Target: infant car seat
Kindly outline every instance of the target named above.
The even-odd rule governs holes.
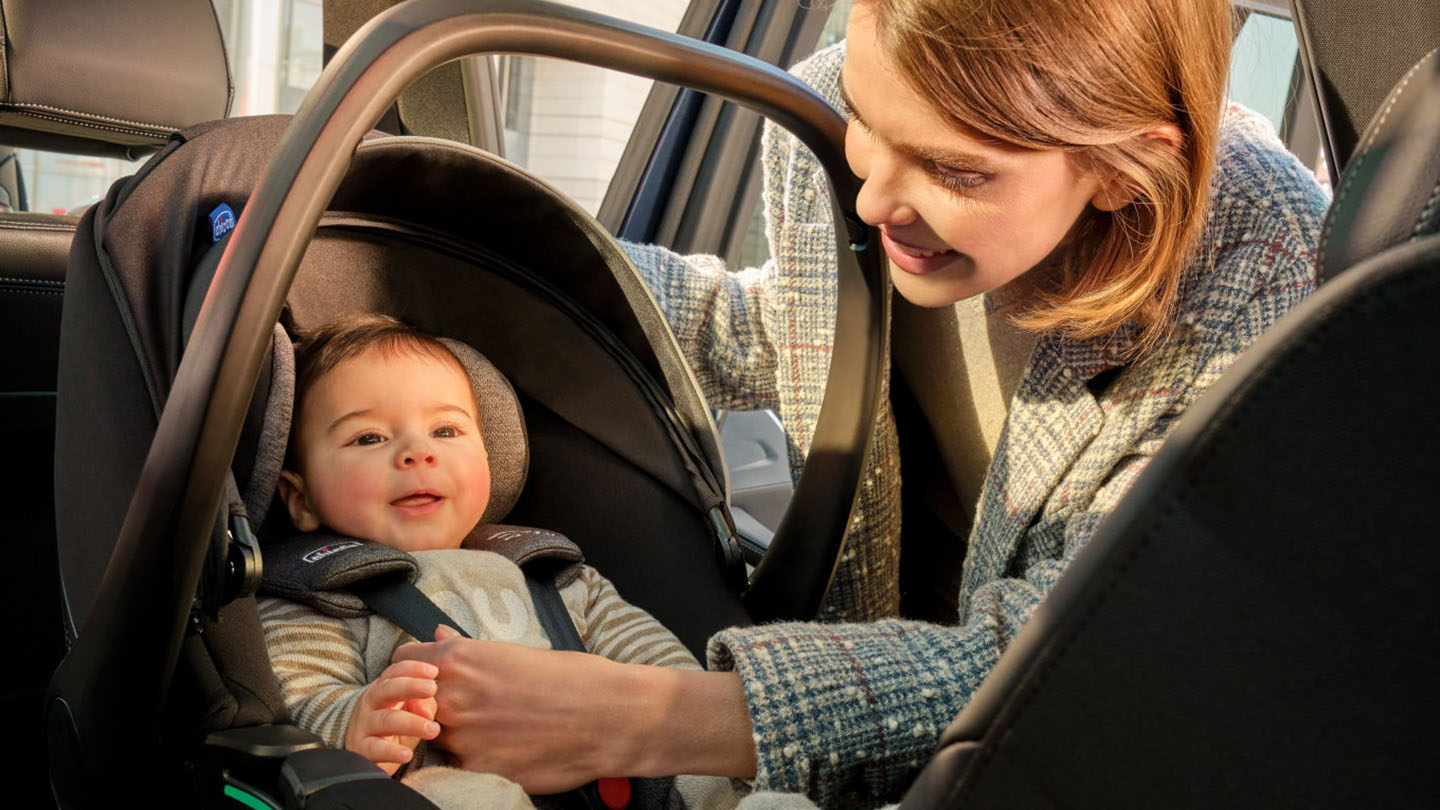
[[[77,637],[53,682],[48,714],[53,783],[64,807],[93,803],[116,780],[143,767],[163,795],[217,801],[222,789],[307,803],[313,788],[379,772],[303,756],[314,743],[271,725],[286,719],[259,633],[252,593],[262,559],[251,530],[269,513],[274,481],[273,425],[283,416],[283,354],[270,348],[286,327],[308,327],[351,312],[381,312],[477,347],[510,379],[525,410],[531,474],[507,521],[561,531],[630,599],[659,618],[696,652],[714,629],[755,619],[813,616],[833,571],[868,441],[884,347],[886,289],[880,263],[853,211],[854,182],[843,167],[843,118],[785,73],[728,51],[560,6],[513,0],[486,3],[422,0],[386,11],[338,53],[295,119],[265,117],[216,122],[183,131],[135,176],[118,182],[80,224],[63,318],[57,426],[57,525],[70,628]],[[400,88],[432,66],[471,52],[521,49],[649,74],[741,100],[796,130],[821,158],[846,205],[835,217],[859,249],[841,261],[841,301],[830,387],[842,401],[823,416],[791,512],[747,587],[728,513],[720,454],[708,411],[649,292],[616,244],[576,205],[504,160],[452,142],[365,134]],[[156,775],[151,755],[158,746],[167,765]]]

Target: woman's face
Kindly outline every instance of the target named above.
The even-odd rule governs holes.
[[[858,216],[880,229],[896,289],[908,300],[923,307],[947,305],[1001,287],[1035,267],[1054,250],[1094,198],[1103,201],[1101,180],[1078,170],[1066,153],[1056,150],[1030,150],[985,140],[952,126],[908,85],[879,46],[869,7],[858,3],[849,23],[846,61],[842,73],[842,89],[853,114],[846,136],[846,156],[853,171],[864,181],[857,202]]]

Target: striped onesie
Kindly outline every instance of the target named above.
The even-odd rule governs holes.
[[[330,747],[343,748],[349,719],[363,690],[389,665],[395,648],[414,639],[382,617],[334,618],[301,603],[271,596],[260,596],[259,609],[271,664],[281,684],[287,709],[296,725],[319,735]],[[410,552],[420,566],[416,585],[471,637],[549,649],[551,645],[539,623],[522,570],[506,556],[474,548]],[[560,588],[560,595],[587,650],[614,661],[697,670],[700,665],[678,639],[652,616],[622,599],[613,585],[591,567],[581,565],[575,578]],[[441,752],[417,750],[416,762],[426,767],[411,768],[402,779],[445,810],[512,810],[532,806],[520,787],[498,776],[431,766],[445,761]],[[730,807],[738,800],[728,780],[709,777],[678,777],[676,786],[691,808]]]

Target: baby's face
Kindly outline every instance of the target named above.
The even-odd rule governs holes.
[[[456,361],[408,349],[387,352],[372,348],[344,361],[316,381],[307,392],[297,434],[298,471],[283,471],[280,490],[297,528],[310,532],[320,527],[406,551],[457,548],[485,511],[491,487],[487,453],[480,433],[470,381]]]

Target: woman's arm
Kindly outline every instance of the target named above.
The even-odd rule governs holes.
[[[660,776],[688,772],[745,778],[754,774],[755,754],[744,692],[736,675],[618,663],[590,654],[535,649],[511,644],[464,639],[443,627],[434,644],[406,643],[396,651],[395,659],[431,662],[440,669],[437,718],[443,730],[439,740],[463,768],[501,774],[521,784],[530,793],[553,793],[573,788],[604,776]]]
[[[621,243],[655,297],[707,399],[713,407],[740,409],[774,408],[778,403],[775,348],[765,322],[770,301],[769,286],[774,280],[773,264],[740,272],[730,272],[719,257],[699,255],[683,256],[658,246]]]

